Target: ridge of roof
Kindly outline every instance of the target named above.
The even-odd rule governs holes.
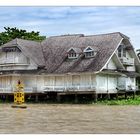
[[[90,37],[95,36],[101,36],[114,34],[118,34],[122,37],[124,38],[124,37],[128,39],[129,39],[129,37],[125,35],[120,32],[113,32],[109,33],[105,33],[92,35],[86,35],[83,37],[88,37],[92,36]]]
[[[86,35],[82,34],[65,34],[63,35],[59,35],[51,36],[48,38],[59,37],[73,37],[71,36],[78,37],[84,37]]]
[[[121,37],[129,39],[129,37],[120,32],[110,32],[112,33],[107,33],[97,34],[91,35],[77,34],[67,34],[61,35],[51,36],[45,39],[51,38],[60,37],[86,37],[99,36],[104,36],[114,34],[119,34]],[[44,41],[44,40],[43,39],[43,41]]]

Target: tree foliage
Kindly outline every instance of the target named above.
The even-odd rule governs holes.
[[[27,32],[26,30],[15,28],[17,27],[12,28],[8,27],[4,27],[5,31],[0,33],[0,45],[1,45],[10,41],[13,39],[17,38],[29,40],[40,41],[44,40],[46,37],[44,36],[40,36],[40,32],[34,32],[36,31]]]

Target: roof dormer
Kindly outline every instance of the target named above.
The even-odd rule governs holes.
[[[3,52],[21,52],[21,50],[16,46],[11,46],[9,47],[2,47],[1,50]]]
[[[78,58],[78,57],[82,51],[80,48],[75,48],[71,47],[67,52],[68,56],[69,59],[73,59]]]
[[[97,49],[91,46],[87,46],[89,47],[85,48],[83,52],[84,52],[85,56],[85,58],[88,58],[95,57],[95,56],[97,53]]]

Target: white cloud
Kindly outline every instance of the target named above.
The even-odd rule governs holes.
[[[30,31],[33,30],[38,31],[42,34],[47,36],[52,35],[58,35],[62,34],[75,33],[94,34],[101,33],[114,32],[118,31],[123,33],[129,36],[131,39],[135,47],[138,48],[140,43],[139,39],[140,37],[140,31],[139,33],[140,25],[140,7],[0,7],[0,31],[3,31],[3,27],[6,26],[16,27],[26,29]]]

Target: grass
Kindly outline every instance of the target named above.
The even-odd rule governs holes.
[[[98,101],[95,103],[92,104],[108,105],[140,105],[140,96],[136,96],[133,100],[132,96],[130,99],[130,97],[127,99],[122,99],[114,100],[116,99],[112,100],[104,100]]]

